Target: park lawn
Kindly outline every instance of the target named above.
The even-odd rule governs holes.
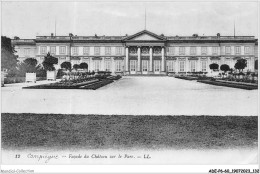
[[[162,116],[143,116],[121,115],[76,115],[70,114],[66,115],[60,114],[35,114],[23,113],[19,114],[9,113],[2,113],[1,121],[2,141],[2,149],[28,149],[32,148],[69,149],[106,149],[110,148],[115,149],[140,149],[138,148],[159,149],[169,148],[174,149],[216,149],[245,147],[257,147],[258,131],[258,120],[257,116]]]

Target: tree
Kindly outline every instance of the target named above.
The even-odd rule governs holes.
[[[84,62],[79,65],[80,69],[88,69],[88,64]]]
[[[48,54],[44,57],[44,60],[42,64],[45,70],[50,71],[54,71],[55,69],[54,64],[58,64],[58,59],[50,55],[50,53],[46,53]]]
[[[17,57],[18,56],[14,55],[15,51],[14,48],[11,43],[11,39],[7,37],[3,36],[1,36],[1,69],[11,70],[15,70],[17,65]]]
[[[258,60],[255,60],[255,69],[258,70]]]
[[[225,73],[230,70],[230,69],[229,65],[225,64],[223,64],[220,66],[220,70],[224,71]]]
[[[76,70],[80,68],[80,65],[76,64],[74,64],[73,66],[73,70],[74,69]]]
[[[64,62],[61,64],[61,68],[63,68],[67,70],[71,70],[71,63],[69,62]]]
[[[30,73],[34,72],[38,72],[37,71],[40,67],[41,66],[37,65],[37,60],[33,58],[28,58],[26,59],[22,62],[19,64],[18,65],[18,71],[20,76],[25,76],[25,73],[30,72]]]
[[[213,70],[217,70],[219,67],[219,65],[215,63],[213,63],[209,65],[209,68]]]
[[[244,68],[247,67],[247,63],[246,59],[238,59],[234,67],[236,67],[234,68],[239,70],[239,73],[242,69],[242,72]]]

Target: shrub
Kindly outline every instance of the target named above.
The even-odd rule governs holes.
[[[44,70],[49,71],[54,71],[55,69],[54,64],[58,64],[58,59],[50,55],[50,53],[46,53],[48,54],[44,57],[44,60],[42,64],[44,68]]]
[[[223,64],[220,66],[220,70],[224,71],[225,72],[229,71],[230,69],[229,65],[225,64]]]
[[[63,69],[59,69],[57,73],[57,78],[60,78],[64,75],[66,74],[63,72]]]
[[[61,64],[61,68],[63,68],[67,70],[71,70],[71,63],[69,62],[64,62]]]
[[[78,70],[80,67],[80,65],[76,64],[74,64],[73,67],[73,69]]]
[[[219,67],[219,65],[215,63],[213,63],[209,65],[209,68],[213,70],[217,70]]]
[[[84,62],[80,64],[79,67],[81,69],[88,69],[88,64]]]
[[[46,77],[47,75],[46,71],[42,68],[39,68],[36,72],[36,77]]]

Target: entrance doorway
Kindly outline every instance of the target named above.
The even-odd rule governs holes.
[[[154,60],[154,73],[156,74],[160,74],[160,60]]]
[[[130,60],[130,74],[136,74],[137,60]]]
[[[142,74],[148,74],[148,60],[142,60]]]

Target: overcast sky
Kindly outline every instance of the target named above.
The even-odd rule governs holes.
[[[56,35],[67,35],[71,32],[75,35],[124,35],[126,34],[131,35],[144,29],[145,13],[146,8],[147,25],[146,29],[157,34],[163,34],[169,36],[173,36],[177,35],[182,36],[187,35],[189,36],[195,33],[202,35],[215,35],[219,32],[222,35],[233,35],[234,29],[234,20],[236,24],[236,35],[253,35],[258,37],[258,13],[257,2],[141,2],[2,2],[2,34],[9,37],[18,36],[21,38],[34,38],[39,35],[48,35],[55,32],[55,18],[56,20]]]

